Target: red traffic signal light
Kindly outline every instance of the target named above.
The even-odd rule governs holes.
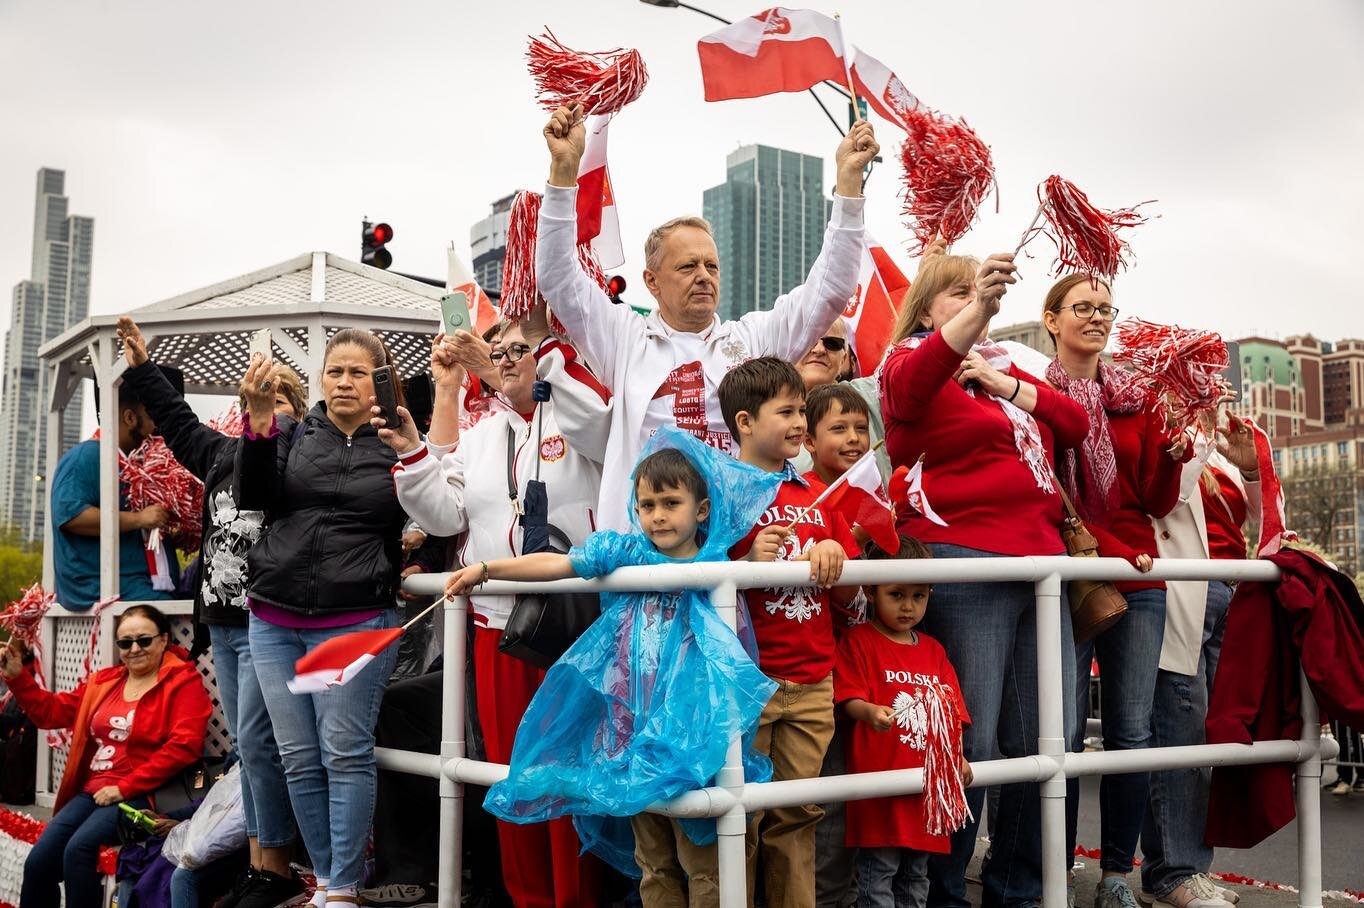
[[[626,281],[622,275],[614,275],[609,278],[606,289],[607,293],[613,302],[620,302],[620,296],[625,290],[627,286]]]
[[[392,263],[392,255],[384,246],[393,239],[394,233],[393,228],[386,223],[373,224],[367,220],[362,220],[362,252],[361,259],[362,263],[381,269],[388,269]]]
[[[372,227],[373,240],[377,244],[384,244],[390,241],[393,237],[393,232],[391,226],[386,223],[381,223]]]

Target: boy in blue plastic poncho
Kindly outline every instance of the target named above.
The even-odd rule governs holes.
[[[748,649],[716,613],[705,590],[603,594],[603,614],[549,671],[519,727],[507,779],[491,787],[484,808],[505,821],[529,824],[571,814],[584,845],[628,875],[642,878],[640,890],[645,906],[718,902],[718,873],[713,821],[679,821],[643,812],[648,805],[712,783],[734,733],[744,735],[746,779],[758,782],[770,779],[771,763],[750,747],[761,711],[777,687],[754,665],[752,632],[741,618]],[[537,581],[600,576],[625,566],[728,560],[727,550],[746,534],[773,499],[782,477],[736,461],[676,428],[664,428],[648,444],[632,478],[632,534],[600,531],[566,555],[543,553],[470,565],[450,576],[445,595],[464,595],[487,579]],[[616,818],[631,817],[629,829]]]

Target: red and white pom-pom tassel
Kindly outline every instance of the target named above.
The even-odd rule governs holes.
[[[963,236],[976,220],[978,209],[996,180],[989,148],[965,122],[957,121],[922,107],[903,110],[909,136],[901,148],[904,191],[903,215],[910,219],[909,225],[921,250],[936,238],[944,239],[949,245]]]
[[[207,427],[230,437],[238,437],[242,435],[244,426],[241,413],[237,403],[233,402],[222,414],[207,421]]]
[[[966,799],[961,767],[963,755],[962,744],[962,722],[956,704],[956,694],[949,685],[936,683],[924,688],[928,718],[927,741],[924,766],[924,810],[927,832],[931,835],[949,835],[962,827],[971,815]]]
[[[1040,212],[1046,217],[1047,227],[1042,229],[1056,244],[1058,251],[1056,270],[1058,275],[1064,271],[1079,271],[1112,281],[1119,270],[1127,268],[1126,253],[1130,253],[1130,245],[1118,235],[1118,230],[1138,226],[1147,220],[1136,211],[1144,202],[1130,208],[1103,210],[1094,205],[1076,185],[1058,175],[1051,175],[1038,189]],[[1024,239],[1025,244],[1034,231],[1031,227]]]
[[[506,249],[503,266],[500,311],[503,318],[517,320],[524,318],[535,306],[537,299],[535,272],[535,260],[539,213],[542,199],[538,193],[523,191],[518,193],[512,205],[507,228]]]
[[[55,600],[55,594],[45,592],[40,584],[36,583],[25,589],[18,599],[8,605],[0,615],[0,624],[13,638],[21,641],[29,647],[34,657],[34,675],[40,685],[46,686],[43,670],[43,653],[41,643],[41,626],[43,618]],[[12,695],[8,689],[0,700],[0,708],[8,703]]]
[[[553,111],[560,107],[576,103],[581,104],[585,116],[615,113],[639,97],[647,83],[649,73],[637,50],[620,48],[599,52],[583,52],[574,50],[561,43],[547,27],[543,35],[531,39],[527,52],[528,68],[537,86],[537,101],[544,110]]]
[[[1214,411],[1222,399],[1222,377],[1229,363],[1229,354],[1225,343],[1217,332],[1183,328],[1177,325],[1164,325],[1131,318],[1120,323],[1115,332],[1114,361],[1129,365],[1137,373],[1140,382],[1152,392],[1164,395],[1174,429],[1181,431],[1193,425],[1202,413]]]

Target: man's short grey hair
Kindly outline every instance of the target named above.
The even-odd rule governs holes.
[[[684,216],[671,219],[652,230],[645,242],[645,268],[651,272],[656,272],[661,266],[662,245],[667,236],[680,227],[690,227],[699,229],[713,237],[713,231],[710,223],[705,218],[694,216]]]

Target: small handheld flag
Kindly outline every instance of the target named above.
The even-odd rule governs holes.
[[[344,685],[354,678],[385,649],[399,639],[405,631],[435,609],[444,600],[439,600],[398,628],[358,631],[331,638],[306,654],[296,662],[294,678],[286,683],[291,693],[302,694],[321,692],[330,688]]]

